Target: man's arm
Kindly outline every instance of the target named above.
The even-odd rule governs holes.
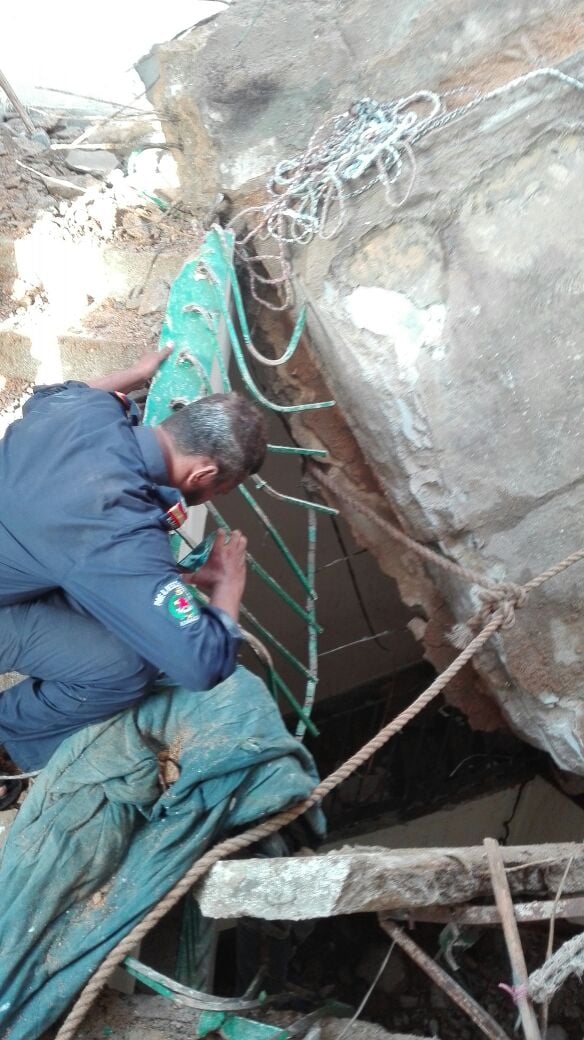
[[[115,371],[106,375],[88,381],[88,385],[92,388],[113,392],[129,393],[142,387],[151,379],[162,363],[172,352],[172,347],[167,347],[162,350],[149,352],[129,368]]]
[[[62,587],[94,617],[178,683],[193,690],[208,689],[229,676],[234,669],[242,635],[231,613],[227,613],[222,604],[236,611],[236,603],[225,598],[228,594],[224,584],[208,607],[199,608],[172,558],[167,534],[157,523],[123,531],[121,525],[112,536],[97,540],[86,554],[75,561],[75,565],[62,580]]]

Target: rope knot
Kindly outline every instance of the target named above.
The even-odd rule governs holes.
[[[497,588],[480,590],[480,598],[483,604],[481,609],[475,616],[480,618],[481,626],[485,624],[496,611],[500,611],[504,618],[501,628],[506,629],[511,628],[515,622],[515,611],[523,606],[527,598],[527,593],[523,587],[509,582],[503,583]]]
[[[509,629],[514,625],[516,610],[522,607],[527,599],[527,592],[524,587],[510,582],[503,582],[496,586],[481,589],[479,596],[481,603],[481,607],[467,622],[453,626],[449,636],[450,642],[459,649],[463,649],[491,619],[495,613],[500,613],[502,617],[501,629]]]

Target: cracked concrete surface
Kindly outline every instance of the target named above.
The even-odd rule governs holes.
[[[399,520],[409,533],[495,578],[522,582],[584,543],[582,512],[582,448],[584,279],[582,275],[584,152],[580,144],[584,97],[556,81],[539,80],[477,110],[463,121],[424,139],[417,149],[417,178],[406,206],[393,210],[378,189],[352,201],[345,226],[333,241],[316,241],[292,254],[298,300],[309,302],[308,335],[293,363],[272,373],[272,391],[287,400],[335,396],[339,410],[293,418],[292,429],[304,443],[327,446],[351,493],[365,496],[379,512]],[[388,100],[421,88],[446,89],[466,84],[488,90],[538,65],[557,64],[574,75],[584,75],[584,4],[555,0],[507,5],[445,0],[429,8],[418,0],[389,5],[382,0],[281,4],[274,0],[244,0],[185,39],[156,49],[148,61],[158,76],[150,98],[168,117],[168,131],[183,147],[183,184],[190,203],[203,211],[219,191],[228,195],[233,209],[264,201],[265,176],[275,161],[302,150],[316,127],[360,96]],[[449,694],[472,714],[480,700],[479,724],[494,725],[500,709],[516,731],[550,751],[561,768],[584,774],[584,639],[581,635],[581,572],[573,569],[534,595],[513,629],[497,639]],[[419,615],[414,627],[438,667],[453,657],[443,632],[453,618],[466,618],[476,603],[476,592],[388,543],[386,535],[352,511],[346,494],[340,503],[358,538],[398,581],[403,598]],[[288,338],[290,320],[259,313],[256,333],[270,343]],[[490,709],[477,691],[491,693]]]

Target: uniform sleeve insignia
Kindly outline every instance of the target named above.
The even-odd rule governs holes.
[[[181,628],[197,621],[200,615],[194,598],[189,588],[177,579],[166,583],[156,594],[152,603],[157,607],[166,607],[168,614],[178,622]]]

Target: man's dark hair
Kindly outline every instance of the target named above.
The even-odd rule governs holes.
[[[236,393],[210,395],[182,407],[165,419],[161,425],[171,437],[177,449],[185,455],[207,455],[218,467],[217,482],[226,480],[240,483],[246,476],[258,472],[264,460],[267,446],[267,423],[261,412],[245,398]]]

